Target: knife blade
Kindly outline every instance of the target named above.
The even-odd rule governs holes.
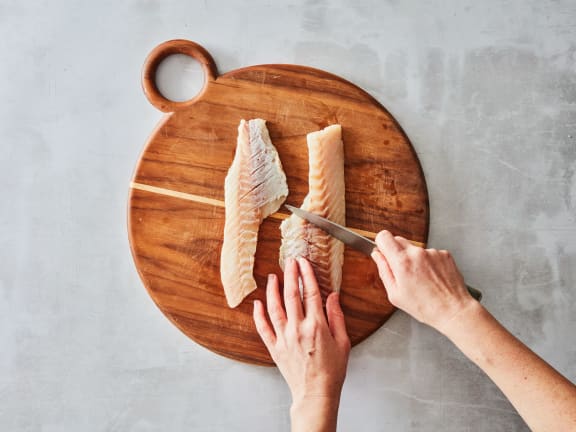
[[[313,213],[308,212],[300,208],[285,204],[285,207],[293,213],[302,218],[317,226],[342,242],[351,247],[369,256],[377,246],[375,242],[365,237],[360,235],[345,227]]]
[[[321,216],[287,204],[284,205],[289,211],[315,225],[342,242],[351,247],[369,256],[377,246],[375,242],[343,226]],[[480,301],[482,297],[482,293],[478,290],[467,285],[466,286],[469,292],[476,300]]]

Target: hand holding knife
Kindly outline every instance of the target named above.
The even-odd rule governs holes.
[[[347,228],[320,216],[290,205],[285,204],[285,207],[293,213],[300,217],[317,226],[329,234],[351,247],[363,253],[370,257],[372,253],[377,246],[375,242]],[[473,298],[480,301],[482,297],[482,293],[478,290],[467,285],[466,287]]]

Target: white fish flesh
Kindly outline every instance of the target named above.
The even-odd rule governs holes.
[[[300,208],[331,220],[345,226],[345,202],[344,157],[343,145],[340,125],[332,125],[322,130],[307,134],[309,165],[309,192]],[[314,225],[295,215],[292,215],[281,223],[282,243],[280,249],[280,264],[283,269],[286,258],[304,257],[310,261],[314,269],[324,300],[331,291],[339,291],[342,279],[342,267],[344,259],[344,244]]]

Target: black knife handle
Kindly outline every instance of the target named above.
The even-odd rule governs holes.
[[[475,299],[480,302],[482,298],[482,292],[470,286],[466,285],[468,291],[474,299]]]

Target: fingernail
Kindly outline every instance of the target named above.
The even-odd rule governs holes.
[[[267,281],[268,279],[268,283],[269,283],[273,282],[275,275],[273,274],[268,274]]]

